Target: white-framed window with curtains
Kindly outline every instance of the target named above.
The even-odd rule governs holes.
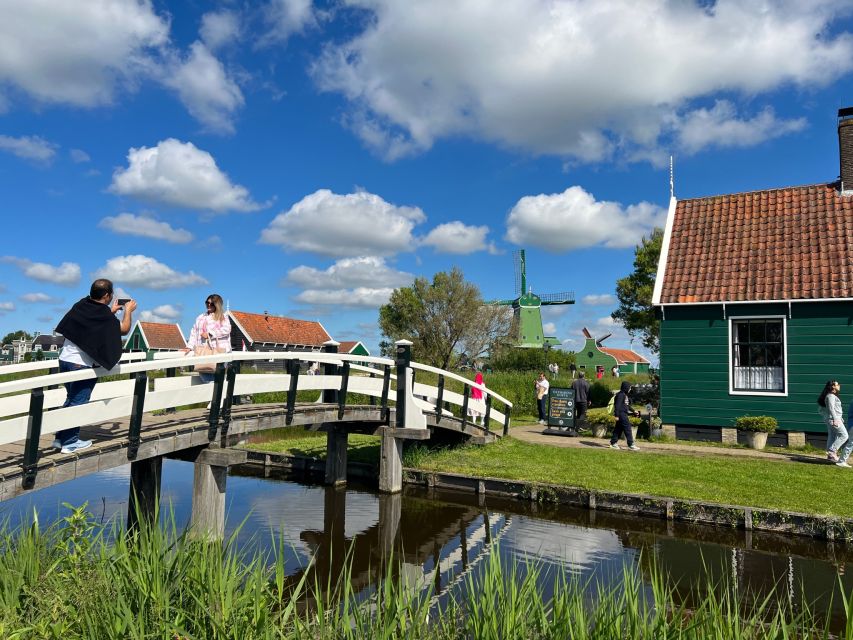
[[[738,317],[729,317],[729,361],[730,395],[759,395],[786,396],[788,388],[787,379],[787,357],[786,320],[785,316],[754,316]]]

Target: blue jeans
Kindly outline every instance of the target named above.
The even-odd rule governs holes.
[[[202,382],[206,384],[214,381],[215,374],[211,372],[199,372],[199,377]]]
[[[97,382],[97,378],[69,382],[64,385],[67,392],[67,398],[62,408],[81,405],[89,402],[92,391]],[[80,427],[76,427],[58,431],[55,436],[60,442],[62,447],[78,440],[79,438]],[[59,360],[59,372],[61,373],[86,369],[91,369],[91,367]]]
[[[848,439],[848,431],[842,425],[828,426],[827,452],[836,452],[841,445]]]
[[[850,455],[853,450],[853,424],[850,424],[847,430],[848,438],[846,443],[838,454],[840,461],[846,462]]]

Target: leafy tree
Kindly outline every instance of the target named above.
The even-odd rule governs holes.
[[[29,340],[33,339],[32,335],[23,330],[17,330],[19,331],[12,332],[5,335],[2,340],[2,344],[11,344],[12,341],[22,338]]]
[[[417,359],[443,369],[448,368],[460,352],[465,352],[471,360],[480,356],[491,348],[495,341],[508,334],[511,318],[507,308],[484,305],[479,289],[474,284],[466,282],[461,271],[455,268],[448,272],[438,272],[431,281],[418,277],[411,286],[394,290],[387,304],[379,309],[379,325],[384,335],[392,341],[407,339],[413,341],[413,349]]]
[[[622,324],[631,336],[640,338],[644,346],[654,353],[659,352],[659,339],[660,323],[651,304],[664,231],[656,227],[649,238],[643,238],[640,244],[635,249],[634,272],[617,281],[616,293],[620,305],[612,314],[612,318]]]

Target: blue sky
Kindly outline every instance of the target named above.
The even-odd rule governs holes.
[[[93,277],[107,276],[140,303],[136,318],[178,322],[187,330],[209,292],[219,292],[234,309],[320,320],[337,340],[362,339],[372,350],[378,342],[377,310],[393,288],[458,265],[489,299],[513,295],[512,249],[526,248],[529,283],[536,292],[575,291],[577,305],[549,309],[545,320],[570,349],[579,345],[582,325],[597,335],[613,332],[609,346],[629,346],[624,330],[610,324],[615,280],[631,271],[634,244],[654,226],[663,224],[669,199],[669,155],[674,155],[677,198],[833,181],[838,175],[836,110],[853,104],[853,1],[605,0],[430,0],[194,2],[3,0],[0,4],[0,183],[6,233],[0,260],[0,330],[50,331],[70,304],[84,295]]]

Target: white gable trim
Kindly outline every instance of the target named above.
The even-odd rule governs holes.
[[[668,257],[676,208],[677,200],[673,195],[670,200],[666,224],[658,266],[653,294],[652,305],[659,305],[660,301]]]

